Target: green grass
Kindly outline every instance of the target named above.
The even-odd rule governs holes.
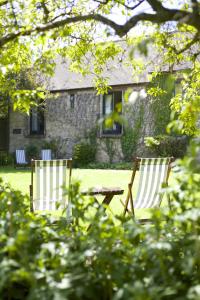
[[[73,169],[72,176],[72,180],[77,180],[81,182],[81,188],[82,190],[93,187],[119,187],[125,190],[124,194],[119,196],[114,196],[110,206],[114,212],[119,212],[123,209],[119,199],[124,199],[127,192],[127,185],[130,179],[131,174],[131,170],[107,170],[85,169]],[[12,187],[19,190],[25,194],[29,194],[29,186],[31,182],[31,171],[29,170],[9,168],[8,167],[2,168],[1,166],[0,171],[0,177],[2,177],[4,181],[10,183]],[[100,202],[103,197],[99,196]]]
[[[72,180],[79,180],[81,183],[81,188],[82,190],[93,187],[119,187],[124,189],[124,194],[119,196],[114,196],[114,197],[110,205],[111,210],[114,214],[118,214],[123,211],[123,207],[121,203],[120,204],[120,199],[125,200],[127,193],[127,186],[130,181],[131,175],[132,170],[115,170],[85,169],[73,169],[72,176]],[[10,183],[13,188],[19,190],[25,194],[29,194],[29,186],[31,182],[31,170],[17,169],[7,167],[3,168],[1,166],[0,171],[0,177],[2,177],[4,181]],[[138,178],[136,174],[135,182],[134,183],[134,187],[136,187],[138,182]],[[101,202],[102,197],[100,196],[98,198]]]

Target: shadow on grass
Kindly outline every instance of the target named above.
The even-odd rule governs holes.
[[[0,174],[2,173],[6,174],[5,173],[9,174],[10,173],[30,173],[31,169],[30,167],[22,168],[24,167],[17,168],[17,169],[13,167],[7,166],[0,166]]]

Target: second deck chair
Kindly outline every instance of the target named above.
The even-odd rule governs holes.
[[[42,149],[41,152],[41,159],[44,160],[51,160],[52,158],[52,156],[51,149]]]
[[[135,216],[135,209],[146,208],[152,208],[159,207],[163,198],[163,194],[160,193],[163,186],[163,184],[167,185],[170,172],[171,168],[171,164],[174,160],[173,156],[168,158],[136,158],[135,161],[130,183],[128,185],[128,192],[126,200],[124,204],[124,209],[123,216],[129,211]],[[139,182],[137,191],[135,199],[133,200],[132,190],[135,176],[137,171],[139,171]],[[139,219],[138,221],[142,223],[150,220],[148,219]]]
[[[27,163],[25,155],[25,150],[23,149],[17,149],[16,152],[16,163],[15,167],[25,166],[28,165],[28,161]]]
[[[58,203],[62,209],[66,208],[67,218],[69,222],[71,215],[71,211],[69,197],[67,200],[67,196],[63,189],[66,186],[67,168],[69,172],[68,179],[68,188],[71,183],[72,163],[72,159],[64,159],[62,160],[33,160],[31,165],[32,169],[31,174],[30,197],[30,208],[32,212],[37,210],[42,211],[51,211],[56,210]],[[35,176],[33,175],[35,171]]]

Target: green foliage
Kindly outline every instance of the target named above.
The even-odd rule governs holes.
[[[193,142],[189,156],[176,163],[175,173],[177,180],[177,184],[169,190],[171,198],[171,209],[154,210],[152,217],[154,221],[154,226],[142,226],[130,218],[124,219],[111,216],[105,216],[104,208],[100,206],[91,198],[87,201],[79,192],[79,184],[75,183],[69,191],[72,207],[74,222],[67,224],[64,215],[58,219],[56,225],[52,226],[55,219],[47,215],[33,214],[29,212],[28,198],[20,193],[0,183],[0,271],[1,275],[0,298],[32,300],[43,299],[103,299],[107,300],[144,299],[190,299],[195,300],[199,298],[200,263],[199,259],[200,245],[199,241],[200,227],[199,201],[200,197],[199,181],[200,177],[199,158],[200,144]],[[89,231],[85,230],[92,221],[92,225]]]
[[[177,158],[183,157],[186,153],[189,142],[189,138],[186,136],[175,136],[163,135],[159,135],[152,138],[153,137],[147,138],[145,140],[145,144],[152,149],[155,155],[157,156],[161,156],[165,157],[170,156]]]
[[[121,144],[122,150],[124,157],[125,161],[128,162],[132,161],[133,158],[136,153],[137,145],[138,142],[141,134],[141,131],[140,133],[143,124],[144,112],[144,107],[142,104],[139,109],[138,115],[135,116],[135,121],[134,128],[131,128],[127,126],[125,127],[124,128],[123,136],[121,138]]]
[[[39,159],[39,150],[37,146],[33,144],[31,144],[27,146],[25,150],[28,162],[32,161],[30,160],[33,159]]]
[[[54,156],[56,159],[59,147],[58,142],[56,139],[53,139],[49,141],[45,141],[42,146],[42,149],[51,149],[53,154],[53,158]]]
[[[91,163],[95,162],[96,153],[97,149],[97,134],[98,128],[97,126],[88,131],[89,132],[85,132],[84,139],[85,137],[85,141],[77,144],[74,146],[73,153],[73,166],[78,167],[84,167]]]
[[[199,94],[200,86],[200,74],[199,76],[200,68],[200,64],[196,63],[194,69],[190,72],[183,72],[184,77],[181,82],[182,92],[177,94],[174,98],[171,99],[171,108],[173,111],[173,117],[172,121],[168,126],[168,132],[173,131],[192,136],[198,136],[200,132],[199,126],[197,124],[199,119],[200,111],[200,98]]]
[[[97,148],[97,134],[99,130],[98,126],[95,126],[95,127],[90,130],[90,131],[85,134],[85,137],[92,146],[93,144],[93,148],[94,146],[96,152]]]
[[[88,164],[87,168],[90,169],[107,169],[124,170],[128,170],[132,169],[132,163],[126,162],[122,162],[120,163],[92,163]]]
[[[32,65],[32,59],[31,50],[29,53],[28,47],[23,46],[18,44],[13,50],[11,46],[11,48],[8,52],[11,50],[13,54],[9,53],[9,62],[1,62],[4,67],[4,71],[0,70],[0,77],[1,105],[5,110],[8,105],[15,110],[19,110],[25,112],[29,112],[30,106],[35,106],[39,99],[41,103],[44,100],[46,96],[42,87],[40,87],[40,82],[38,74],[36,70]]]
[[[13,155],[8,153],[4,151],[0,151],[0,166],[4,166],[13,165],[14,163],[14,159]]]
[[[89,143],[84,142],[77,144],[74,146],[73,153],[73,165],[76,167],[81,166],[85,166],[90,163],[95,161],[96,149]]]
[[[151,104],[152,110],[154,117],[154,135],[164,134],[166,132],[166,128],[170,120],[170,116],[171,112],[170,107],[170,101],[173,96],[174,96],[175,86],[175,79],[173,75],[169,74],[156,74],[151,83],[150,84],[148,91],[147,91],[150,96],[151,94]]]
[[[109,164],[112,164],[114,156],[116,150],[115,149],[113,140],[110,138],[106,138],[103,140],[105,147],[106,153],[108,154],[109,160]]]

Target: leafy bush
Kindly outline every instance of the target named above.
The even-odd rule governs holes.
[[[93,147],[91,144],[82,142],[83,143],[77,144],[75,145],[73,151],[73,162],[74,166],[79,167],[88,165],[90,163],[95,161],[96,151],[96,147]]]
[[[53,139],[49,141],[45,141],[43,145],[42,144],[42,149],[51,149],[53,154],[53,157],[57,158],[55,157],[59,156],[57,155],[58,151],[58,144],[59,142],[55,139]]]
[[[200,222],[199,203],[200,188],[199,184],[200,176],[200,144],[194,142],[190,150],[189,156],[180,161],[175,169],[177,180],[177,185],[170,189],[171,201],[171,209],[155,210],[153,214],[154,226],[142,226],[130,218],[123,219],[105,215],[103,206],[99,208],[95,201],[91,198],[87,201],[79,192],[79,185],[75,183],[69,192],[75,222],[67,224],[65,218],[61,216],[56,225],[48,226],[54,223],[50,216],[36,215],[29,213],[28,198],[20,193],[0,183],[0,272],[1,277],[0,292],[0,299],[23,299],[27,300],[48,299],[75,299],[119,300],[132,299],[141,300],[145,299],[172,300],[183,299],[198,300],[200,295],[199,288],[200,262],[199,258],[200,248],[199,236],[200,232]],[[88,224],[92,222],[91,228],[87,231]],[[92,210],[95,214],[95,218],[91,215]]]
[[[127,170],[132,169],[133,165],[134,164],[126,162],[123,162],[119,163],[91,163],[86,166],[90,169],[110,169],[123,170]]]
[[[13,155],[3,151],[4,152],[0,152],[0,166],[4,166],[13,165],[14,163],[14,159]]]
[[[150,142],[150,140],[146,139],[147,142],[146,142],[157,156],[172,156],[178,158],[183,157],[186,153],[187,148],[189,143],[189,138],[186,136],[177,136],[161,135],[157,135],[159,136],[155,136],[152,140],[155,142]]]
[[[28,145],[26,148],[26,154],[28,162],[30,162],[32,158],[33,159],[39,159],[39,150],[37,146],[32,144],[33,145]]]
[[[130,162],[132,161],[134,156],[136,153],[138,143],[141,133],[142,126],[143,122],[144,114],[144,107],[142,104],[139,109],[138,113],[135,117],[135,121],[134,128],[129,128],[131,127],[124,126],[124,132],[121,138],[121,146],[124,158],[124,159],[126,162]]]

